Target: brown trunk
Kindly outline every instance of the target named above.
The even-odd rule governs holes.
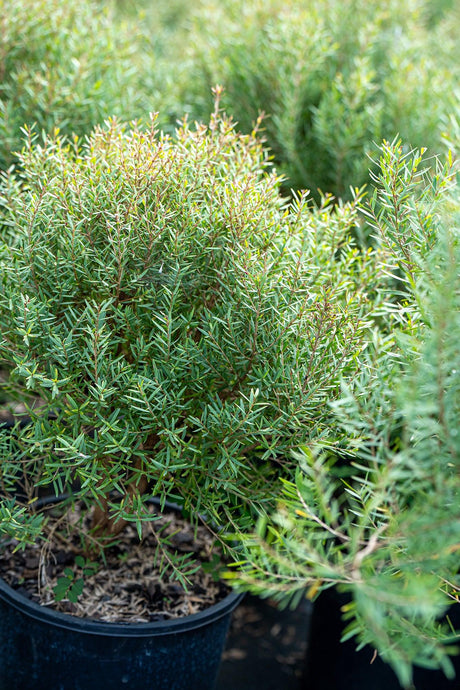
[[[122,531],[129,522],[121,518],[115,519],[110,517],[109,512],[108,500],[105,498],[101,500],[101,505],[94,506],[92,521],[92,529],[96,532],[97,538],[103,541],[108,541]],[[140,480],[136,483],[132,482],[128,484],[125,496],[128,496],[128,506],[131,499],[136,496],[144,494],[148,487],[148,482],[145,476],[141,476]],[[140,459],[136,462],[135,469],[141,470],[142,462]]]

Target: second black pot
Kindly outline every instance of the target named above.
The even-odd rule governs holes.
[[[389,665],[384,663],[380,657],[376,657],[373,649],[368,646],[357,652],[355,640],[340,642],[344,627],[341,615],[341,607],[349,601],[348,597],[339,593],[334,588],[323,592],[314,604],[309,635],[309,643],[302,689],[310,690],[401,690],[400,683]],[[460,656],[452,658],[456,673],[456,679],[448,680],[441,671],[436,671],[414,668],[414,686],[416,690],[460,690]],[[451,619],[457,630],[460,625],[460,616],[459,605],[454,605],[449,613]]]

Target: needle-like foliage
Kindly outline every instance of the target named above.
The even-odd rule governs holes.
[[[351,186],[360,186],[368,181],[369,157],[376,143],[399,135],[410,148],[428,147],[432,153],[444,153],[443,134],[451,131],[450,117],[458,108],[458,61],[456,57],[460,16],[455,3],[443,3],[426,0],[290,0],[204,0],[197,6],[187,47],[189,55],[182,74],[177,70],[177,102],[195,117],[206,117],[212,105],[207,95],[211,85],[217,82],[225,87],[225,109],[237,118],[242,131],[249,131],[259,112],[265,112],[266,137],[279,169],[287,176],[289,188],[327,191],[345,199]]]
[[[144,47],[141,27],[127,26],[115,18],[108,8],[93,0],[82,0],[77,3],[54,0],[0,0],[0,169],[4,170],[17,161],[14,154],[22,148],[23,127],[35,123],[38,131],[52,132],[57,126],[63,134],[75,133],[81,136],[89,133],[95,125],[113,114],[128,120],[139,115],[145,105],[143,83],[147,75],[141,73],[153,71],[153,61],[142,55],[142,70],[137,63]],[[149,97],[154,98],[154,86]]]
[[[460,448],[460,288],[459,195],[451,160],[435,174],[428,175],[419,154],[404,154],[398,143],[383,145],[375,194],[363,208],[373,225],[387,282],[385,298],[363,365],[352,386],[344,382],[341,399],[331,404],[354,449],[351,458],[337,455],[313,442],[299,452],[296,481],[284,483],[284,499],[271,524],[261,523],[258,536],[245,537],[247,563],[232,577],[256,592],[277,596],[281,601],[296,600],[306,591],[312,599],[324,588],[337,585],[352,596],[344,617],[350,622],[343,637],[356,636],[360,645],[370,643],[393,667],[405,688],[411,686],[412,664],[443,669],[449,677],[453,671],[449,656],[457,639],[445,615],[449,605],[459,600],[458,551],[460,539],[459,478]]]

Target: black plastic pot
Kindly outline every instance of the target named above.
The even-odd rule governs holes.
[[[199,613],[181,619],[141,624],[117,624],[73,617],[36,604],[14,590],[0,579],[0,690],[116,690],[214,690],[231,614],[243,595],[232,592],[220,602]]]
[[[357,652],[355,640],[340,642],[344,626],[341,616],[341,607],[348,602],[350,598],[332,589],[323,592],[314,604],[309,635],[309,645],[306,660],[306,665],[302,688],[309,690],[401,690],[400,683],[389,665],[385,664],[380,657],[376,657],[373,649],[368,646]],[[414,687],[418,690],[460,690],[460,657],[452,657],[456,673],[456,679],[448,680],[442,672],[418,668],[414,668]],[[456,627],[460,626],[460,616],[459,605],[454,605],[449,612],[449,616]]]

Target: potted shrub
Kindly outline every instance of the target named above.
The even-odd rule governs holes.
[[[28,601],[1,582],[0,685],[2,689],[35,677],[37,689],[51,682],[42,676],[52,669],[54,687],[99,687],[101,677],[111,677],[111,687],[211,688],[217,669],[216,651],[207,669],[197,642],[186,652],[178,634],[193,618],[206,646],[213,638],[222,645],[225,625],[204,634],[204,613],[168,623],[120,624],[82,618],[80,590],[95,568],[110,580],[103,564],[131,524],[142,538],[147,529],[155,535],[159,582],[172,576],[186,590],[193,564],[156,525],[159,511],[150,509],[151,497],[177,504],[195,526],[204,515],[209,529],[218,534],[248,528],[276,501],[278,476],[289,476],[293,466],[290,450],[314,438],[334,448],[346,442],[326,403],[340,395],[339,381],[356,377],[366,336],[376,277],[374,252],[360,252],[351,238],[356,221],[359,196],[350,204],[335,204],[327,197],[320,206],[309,205],[305,194],[288,205],[279,195],[280,178],[268,168],[268,157],[255,135],[237,135],[231,122],[219,115],[218,100],[209,126],[181,127],[174,138],[156,133],[154,116],[149,126],[125,127],[112,120],[96,130],[84,145],[54,136],[41,143],[30,136],[20,157],[19,172],[4,177],[1,216],[10,233],[1,248],[0,347],[1,362],[11,368],[7,392],[26,406],[28,424],[18,424],[2,439],[0,522],[2,558],[37,542],[46,577],[46,563],[58,562],[52,535],[73,546],[74,557],[55,584],[39,581],[47,608]],[[11,662],[26,647],[31,666],[18,665],[24,675],[18,680]],[[50,512],[35,501],[45,490],[60,499]],[[35,618],[49,625],[39,638],[31,637]],[[67,613],[50,609],[55,591]],[[227,612],[237,600],[233,594],[223,607]],[[12,621],[17,608],[21,609],[21,624]]]
[[[344,382],[342,399],[332,405],[355,450],[345,459],[314,443],[299,450],[296,481],[285,483],[285,503],[261,536],[245,538],[247,563],[232,577],[248,589],[286,601],[305,595],[319,600],[322,617],[328,609],[327,596],[333,586],[344,596],[331,600],[341,607],[343,641],[356,637],[358,650],[369,644],[374,649],[361,656],[367,666],[363,684],[352,659],[337,660],[341,653],[334,648],[335,630],[328,631],[328,620],[317,620],[313,634],[320,634],[328,669],[317,668],[318,640],[313,641],[316,684],[311,677],[307,687],[374,687],[394,687],[382,678],[379,663],[374,670],[368,665],[378,656],[392,666],[402,687],[411,687],[415,677],[416,688],[444,687],[445,679],[413,672],[413,666],[442,670],[449,679],[455,674],[450,656],[458,651],[458,606],[459,596],[458,549],[460,530],[458,462],[460,458],[459,431],[460,294],[459,289],[460,244],[458,235],[459,195],[451,160],[434,174],[427,174],[421,155],[404,152],[401,144],[383,145],[376,191],[363,210],[374,227],[376,240],[387,275],[384,305],[375,324],[375,332],[353,390]]]

